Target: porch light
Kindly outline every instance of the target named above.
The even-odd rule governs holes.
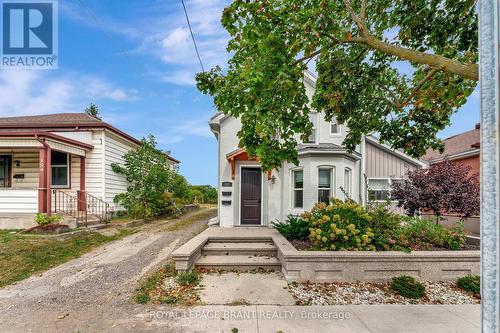
[[[14,163],[16,167],[20,167],[21,166],[21,162],[19,160],[15,160]]]

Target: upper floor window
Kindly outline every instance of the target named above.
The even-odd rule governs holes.
[[[351,197],[352,191],[352,172],[350,168],[345,168],[344,175],[344,188],[345,194],[349,197]]]
[[[332,195],[332,178],[333,169],[331,168],[321,168],[319,169],[318,170],[318,202],[329,203],[329,199]]]
[[[307,141],[303,143],[316,143],[317,137],[317,114],[315,113],[310,113],[309,115],[309,119],[312,124],[312,130],[310,135]]]
[[[335,116],[333,116],[332,120],[330,122],[330,133],[331,135],[335,135],[340,134],[340,125],[338,124]]]
[[[384,201],[389,199],[390,195],[390,179],[388,178],[379,179],[375,178],[368,178],[368,199],[372,201]]]
[[[51,151],[51,183],[53,187],[69,187],[69,154],[55,151]]]
[[[293,193],[293,207],[296,208],[303,208],[303,185],[304,183],[303,170],[295,170],[293,171],[292,171]]]

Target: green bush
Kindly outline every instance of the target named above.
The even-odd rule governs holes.
[[[303,219],[311,224],[309,237],[314,246],[323,250],[376,250],[375,246],[372,244],[372,240],[375,235],[371,226],[372,217],[366,211],[362,206],[350,200],[344,202],[333,198],[330,204],[320,203],[316,204],[312,210],[303,214]]]
[[[434,221],[418,218],[406,218],[406,222],[402,228],[398,241],[401,246],[415,250],[423,250],[431,248],[433,246],[447,248],[454,250],[460,250],[463,246],[465,242],[465,237],[463,229],[463,224],[457,224],[453,227],[449,229],[441,225],[435,224]]]
[[[401,250],[403,249],[396,241],[401,233],[402,226],[401,221],[405,218],[398,214],[393,213],[388,209],[389,204],[373,204],[367,206],[366,210],[371,217],[370,225],[373,230],[374,235],[372,238],[372,244],[375,246],[376,250]]]
[[[293,215],[289,215],[285,223],[281,222],[271,223],[286,239],[291,240],[304,240],[308,239],[310,231],[309,230],[311,224],[298,216]]]
[[[393,278],[391,284],[391,288],[400,295],[404,297],[415,299],[419,299],[423,297],[425,293],[425,286],[417,281],[413,277],[409,276],[399,276]]]
[[[35,222],[40,226],[52,224],[60,222],[62,219],[63,218],[59,215],[55,214],[49,215],[42,213],[37,213],[35,217]]]
[[[480,293],[480,276],[478,275],[470,275],[459,278],[457,281],[457,286],[462,289],[468,292],[470,292],[476,294]]]
[[[189,285],[196,285],[200,282],[200,277],[196,271],[192,270],[191,271],[183,272],[178,274],[176,279],[179,284],[184,286]]]

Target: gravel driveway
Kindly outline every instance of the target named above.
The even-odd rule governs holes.
[[[139,305],[132,302],[131,297],[138,279],[166,260],[172,251],[204,228],[208,220],[206,210],[185,215],[182,219],[200,215],[194,222],[176,231],[166,231],[168,226],[180,220],[160,221],[141,227],[139,232],[118,241],[107,244],[81,257],[54,268],[46,272],[0,290],[0,332],[76,332],[145,331],[150,330],[144,326],[143,315],[152,309],[147,306]],[[216,215],[216,210],[209,210],[209,218]]]

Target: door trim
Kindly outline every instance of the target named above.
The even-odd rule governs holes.
[[[263,220],[264,222],[263,214],[264,188],[264,178],[261,174],[261,205],[260,203],[261,213],[260,224],[256,224],[252,225],[251,224],[245,225],[247,224],[241,224],[241,220],[242,210],[241,208],[242,204],[242,198],[241,194],[242,188],[242,168],[249,168],[260,169],[262,174],[262,169],[260,165],[252,164],[243,164],[238,167],[239,176],[238,183],[238,207],[239,205],[238,211],[239,211],[237,224],[235,224],[236,226],[249,227],[254,227],[263,226]]]

